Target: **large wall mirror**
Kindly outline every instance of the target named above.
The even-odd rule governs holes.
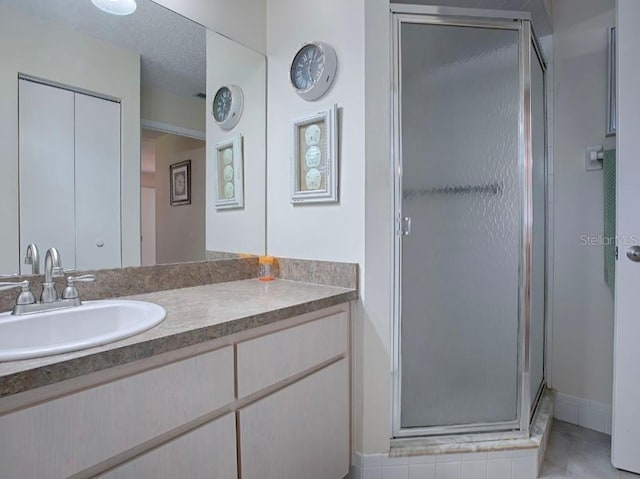
[[[33,266],[24,264],[27,247],[33,242],[39,249],[41,270],[45,251],[52,246],[59,249],[64,269],[83,270],[220,259],[265,252],[266,96],[266,61],[265,57],[152,1],[138,0],[135,13],[125,16],[110,15],[96,8],[90,0],[0,0],[0,274],[31,274]],[[239,208],[216,209],[220,156],[219,145],[234,140],[238,146],[243,166],[242,186],[244,200]],[[240,87],[245,103],[239,123],[230,130],[223,130],[212,120],[211,109],[215,93],[226,84]]]

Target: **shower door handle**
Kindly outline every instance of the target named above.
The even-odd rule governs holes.
[[[402,236],[406,236],[410,235],[411,231],[411,217],[405,217],[401,219],[400,233]]]

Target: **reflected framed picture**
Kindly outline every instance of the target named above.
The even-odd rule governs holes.
[[[220,210],[240,208],[244,208],[244,195],[243,148],[243,142],[242,135],[238,135],[222,141],[216,144],[215,195],[215,204],[216,210]]]
[[[292,137],[291,186],[291,203],[296,204],[305,203],[338,202],[338,152],[337,129],[337,104],[328,108],[293,120]]]
[[[191,204],[191,160],[187,160],[182,162],[170,165],[170,206],[176,206]]]

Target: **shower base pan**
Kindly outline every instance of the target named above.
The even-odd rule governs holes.
[[[409,477],[413,477],[414,470],[418,473],[427,477],[468,477],[468,473],[473,477],[486,477],[493,479],[534,479],[538,477],[544,457],[552,425],[554,408],[554,391],[546,390],[541,398],[532,424],[530,437],[517,439],[500,439],[499,435],[489,440],[478,440],[472,436],[464,436],[429,438],[393,439],[388,454],[363,455],[357,452],[353,478],[359,479],[379,478],[382,469],[386,473],[401,469],[410,472]]]

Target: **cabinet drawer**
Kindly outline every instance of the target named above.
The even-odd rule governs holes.
[[[84,470],[232,402],[234,398],[233,351],[230,346],[222,349],[174,363],[99,386],[0,417],[0,477],[37,479],[66,477]]]
[[[106,473],[97,477],[101,479],[126,479],[139,478],[168,479],[182,478],[197,479],[237,479],[236,430],[235,413],[230,413],[130,461],[113,469]]]
[[[340,355],[346,354],[348,347],[348,312],[344,311],[295,327],[241,343],[237,345],[238,398],[245,397]]]

